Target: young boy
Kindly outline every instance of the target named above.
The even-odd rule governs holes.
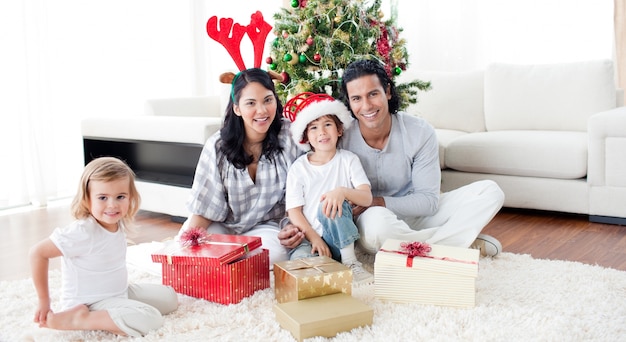
[[[346,150],[337,149],[339,140],[352,121],[352,116],[344,104],[325,94],[302,93],[288,102],[285,107],[285,114],[292,120],[291,131],[294,141],[307,153],[298,158],[289,169],[286,186],[286,208],[290,221],[304,233],[305,239],[296,247],[290,251],[290,260],[318,255],[331,257],[349,267],[353,273],[354,284],[373,282],[373,275],[365,270],[355,256],[354,242],[360,237],[352,216],[352,205],[370,206],[372,199],[370,183],[357,156]]]

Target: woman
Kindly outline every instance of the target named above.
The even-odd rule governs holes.
[[[288,169],[299,153],[297,147],[291,138],[287,120],[282,119],[282,106],[276,94],[273,81],[267,72],[256,68],[243,70],[233,78],[231,96],[226,110],[223,128],[207,140],[197,166],[190,199],[187,205],[191,215],[183,226],[182,231],[191,227],[207,228],[208,233],[229,234],[237,234],[261,237],[263,246],[270,251],[270,264],[288,259],[287,251],[280,243],[277,237],[278,223],[285,215],[284,195]]]

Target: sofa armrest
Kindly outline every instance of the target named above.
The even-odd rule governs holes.
[[[220,98],[219,96],[197,96],[193,97],[168,98],[156,99],[150,99],[145,102],[144,109],[144,113],[147,115],[158,116],[173,116],[196,117],[217,117],[221,118],[223,115]]]
[[[588,151],[588,182],[590,186],[626,187],[626,107],[620,107],[595,114],[589,118],[588,123],[589,148]]]

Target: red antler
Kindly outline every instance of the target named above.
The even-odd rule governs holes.
[[[246,33],[246,28],[236,23],[233,25],[233,18],[221,18],[219,21],[219,30],[217,26],[217,17],[213,15],[208,21],[206,25],[206,30],[209,36],[209,37],[223,45],[229,53],[233,59],[240,71],[245,70],[246,68],[241,55],[240,44],[244,34]],[[232,29],[232,37],[228,37]],[[256,46],[255,48],[255,55],[256,53]]]
[[[254,68],[260,68],[263,55],[263,51],[266,38],[272,28],[271,25],[264,21],[263,15],[259,10],[251,15],[251,19],[250,23],[247,27],[247,33],[251,40],[253,44],[254,50]]]

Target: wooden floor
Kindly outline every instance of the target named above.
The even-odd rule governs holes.
[[[535,258],[567,260],[599,265],[626,271],[626,226],[592,223],[584,216],[547,212],[507,209],[501,211],[483,231],[499,239],[505,252],[529,254]],[[69,224],[72,220],[69,214],[69,204],[63,203],[46,208],[6,213],[0,212],[0,280],[15,280],[29,277],[28,250],[32,245],[48,236],[55,227],[61,227]],[[182,224],[174,222],[166,215],[144,211],[140,211],[136,220],[136,234],[128,237],[135,243],[158,241],[173,237]],[[50,265],[54,268],[59,268],[59,260],[54,260]]]

